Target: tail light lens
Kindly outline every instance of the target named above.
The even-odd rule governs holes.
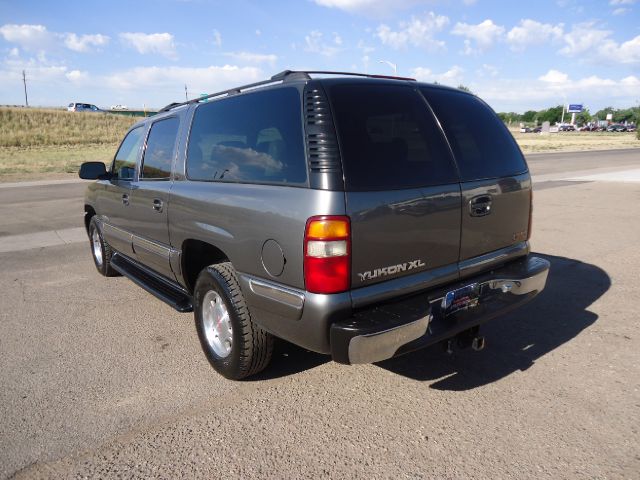
[[[531,188],[530,191],[530,200],[529,217],[528,222],[527,239],[528,241],[531,237],[532,231],[532,222],[533,202],[533,188]]]
[[[306,290],[313,293],[329,294],[342,292],[348,290],[350,286],[350,255],[351,251],[350,230],[350,224],[348,216],[316,216],[308,219],[305,230],[304,247],[304,274]]]

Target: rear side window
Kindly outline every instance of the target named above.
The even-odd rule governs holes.
[[[509,176],[525,172],[527,167],[517,144],[500,119],[487,105],[476,97],[468,94],[438,89],[429,89],[423,88],[422,92],[434,111],[442,126],[449,141],[459,168],[462,181],[468,181]]]
[[[141,126],[130,131],[126,136],[116,154],[112,170],[120,180],[132,180],[134,176],[138,153],[142,142],[144,130]]]
[[[347,190],[377,190],[414,188],[424,186],[454,183],[458,181],[454,163],[440,130],[422,97],[412,88],[399,86],[351,84],[331,86],[330,94],[341,150],[346,186]]]
[[[172,161],[175,152],[175,148],[179,125],[179,120],[176,116],[153,123],[147,141],[146,150],[144,154],[141,175],[142,179],[167,179],[170,177]]]
[[[187,177],[192,180],[252,183],[281,183],[302,185],[306,183],[306,167],[301,120],[302,113],[299,92],[293,88],[283,88],[242,95],[200,105],[195,112],[190,134],[187,156]]]

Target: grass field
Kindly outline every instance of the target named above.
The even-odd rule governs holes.
[[[85,161],[97,161],[110,162],[122,137],[136,119],[112,114],[79,113],[56,110],[29,108],[0,108],[0,181],[10,181],[37,178],[55,178],[69,176],[77,172],[80,164]],[[581,132],[566,132],[547,135],[523,134],[516,130],[511,131],[525,153],[557,151],[572,151],[623,148],[640,148],[640,142],[633,133]]]

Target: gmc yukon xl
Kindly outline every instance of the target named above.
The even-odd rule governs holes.
[[[98,180],[88,185],[85,201],[85,223],[96,268],[103,276],[123,275],[181,312],[193,311],[199,340],[211,365],[226,378],[240,379],[265,369],[272,354],[274,336],[348,364],[376,362],[437,343],[483,348],[479,325],[532,299],[544,288],[550,263],[530,255],[532,184],[526,161],[510,133],[489,106],[472,94],[442,86],[419,83],[411,79],[346,73],[285,71],[267,80],[165,107],[159,114],[136,123],[125,136],[108,171],[103,163],[89,162],[81,165],[80,178]]]

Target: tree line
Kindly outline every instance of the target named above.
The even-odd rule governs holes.
[[[548,120],[551,125],[561,122],[563,109],[563,105],[561,105],[537,111],[531,110],[525,112],[521,114],[514,112],[499,112],[498,116],[507,124],[519,123],[532,124],[538,125]],[[576,115],[576,124],[581,125],[602,120],[606,120],[607,114],[612,114],[612,123],[633,123],[637,125],[640,121],[640,107],[634,107],[622,109],[616,109],[612,107],[607,107],[592,114],[586,109]],[[565,112],[564,117],[565,122],[570,121],[571,117],[570,113]]]

